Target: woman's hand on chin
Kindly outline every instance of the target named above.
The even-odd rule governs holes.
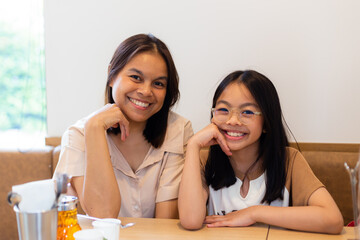
[[[105,130],[109,129],[111,127],[116,127],[114,128],[120,127],[121,133],[121,137],[122,141],[126,141],[125,140],[129,135],[130,130],[129,127],[129,122],[124,115],[120,109],[116,104],[107,104],[101,108],[97,111],[92,114],[88,120],[85,126],[87,129],[95,127],[100,127],[104,129]]]

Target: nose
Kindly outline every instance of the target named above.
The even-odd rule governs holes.
[[[152,94],[152,92],[151,85],[146,83],[144,83],[138,88],[137,92],[143,96],[151,96]]]
[[[239,114],[236,112],[231,112],[230,115],[229,119],[227,120],[226,124],[231,125],[243,125],[243,123],[241,122]]]

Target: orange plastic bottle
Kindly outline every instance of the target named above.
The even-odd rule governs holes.
[[[65,196],[63,197],[62,197],[58,206],[58,219],[57,236],[57,240],[76,240],[73,236],[73,234],[81,229],[80,225],[78,224],[77,215],[77,197],[73,196]]]

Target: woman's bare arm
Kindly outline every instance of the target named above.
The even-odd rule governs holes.
[[[177,219],[179,218],[178,209],[178,201],[179,200],[176,199],[172,200],[156,203],[155,217],[158,218]]]
[[[85,175],[82,177],[75,177],[72,181],[73,187],[77,194],[84,211],[91,216],[100,217],[117,217],[120,210],[121,202],[121,197],[111,162],[105,130],[114,125],[119,124],[122,131],[121,137],[124,141],[128,133],[128,123],[117,106],[113,104],[108,104],[97,112],[89,119],[85,125],[84,133],[85,135],[85,152],[86,164]]]

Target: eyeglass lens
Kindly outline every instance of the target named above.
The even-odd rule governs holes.
[[[250,114],[243,113],[240,111],[232,111],[221,109],[213,109],[213,116],[217,121],[221,122],[225,122],[229,120],[232,116],[235,113],[240,122],[246,125],[250,123],[255,115],[254,113],[250,112]]]

